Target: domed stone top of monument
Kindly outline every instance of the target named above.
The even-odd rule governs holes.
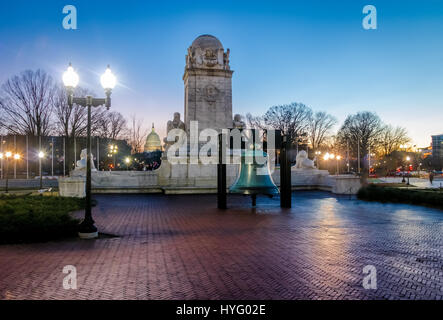
[[[223,49],[222,43],[219,40],[219,39],[214,36],[207,34],[198,37],[194,40],[191,46],[193,48],[212,49],[214,50]]]
[[[188,53],[186,56],[186,69],[193,69],[197,68],[202,69],[207,69],[230,70],[229,61],[230,50],[229,49],[225,52],[222,44],[219,39],[211,35],[206,34],[198,37],[193,41],[191,45],[188,49]]]
[[[151,133],[147,136],[146,141],[144,148],[145,153],[146,152],[150,152],[157,151],[161,150],[161,143],[160,138],[157,133],[156,133],[154,128],[154,124],[152,124],[152,129]]]

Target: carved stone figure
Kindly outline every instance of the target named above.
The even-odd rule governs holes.
[[[184,122],[180,119],[181,116],[179,112],[175,112],[174,115],[173,120],[169,120],[167,123],[167,136],[171,130],[175,129],[179,129],[183,130],[183,134],[187,134],[185,132],[186,127]],[[163,141],[164,141],[165,145],[165,151],[166,151],[168,147],[174,143],[174,141],[168,141],[166,136]],[[178,141],[178,138],[176,138],[176,141]]]
[[[233,122],[233,128],[242,129],[243,129],[247,126],[246,125],[244,121],[242,121],[242,116],[239,114],[235,114]]]
[[[299,151],[296,157],[296,163],[295,168],[298,169],[316,169],[314,162],[314,160],[310,160],[306,151],[304,150],[300,150],[302,151]]]
[[[231,69],[230,68],[229,62],[230,62],[229,58],[230,54],[230,49],[228,48],[226,52],[225,54],[224,52],[224,68],[227,70]]]
[[[76,170],[86,170],[87,160],[87,149],[83,149],[80,154],[80,161],[79,159],[76,163]],[[93,160],[93,156],[92,153],[90,158],[91,160],[91,169],[92,171],[96,171],[95,165]]]
[[[168,134],[170,130],[175,129],[180,129],[185,130],[185,126],[184,122],[180,119],[181,116],[179,112],[175,112],[174,115],[172,122],[170,119],[167,123],[167,132]]]

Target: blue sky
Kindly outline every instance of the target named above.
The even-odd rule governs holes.
[[[70,60],[79,73],[81,85],[92,89],[98,94],[102,94],[98,78],[109,62],[120,83],[113,92],[113,108],[127,116],[134,114],[145,120],[147,128],[154,121],[160,134],[164,133],[166,121],[171,118],[174,111],[183,112],[183,73],[187,48],[199,34],[213,34],[221,40],[225,48],[231,48],[231,67],[234,71],[233,82],[233,113],[263,114],[270,106],[296,101],[305,103],[315,110],[325,110],[343,121],[347,114],[363,110],[376,111],[385,122],[406,127],[415,143],[421,146],[430,144],[430,134],[443,133],[443,1],[431,1],[227,1],[33,1],[17,0],[0,2],[0,82],[26,69],[46,69],[58,81]],[[364,30],[361,23],[364,16],[361,9],[367,4],[376,5],[379,25],[377,30]],[[62,8],[69,4],[75,5],[78,12],[78,30],[64,30]]]

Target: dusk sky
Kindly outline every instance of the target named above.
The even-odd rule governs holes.
[[[211,34],[219,38],[223,45],[231,50],[230,58],[233,74],[233,113],[261,115],[272,105],[301,102],[319,111],[324,110],[337,117],[340,125],[348,114],[364,110],[375,111],[384,122],[405,127],[417,146],[429,146],[431,135],[443,133],[443,1],[434,1],[238,1],[43,1],[17,0],[0,2],[0,83],[27,69],[45,69],[58,82],[70,61],[80,76],[80,86],[92,89],[98,95],[104,95],[98,78],[109,63],[120,84],[113,91],[113,109],[127,116],[134,114],[144,119],[148,128],[154,121],[158,132],[164,135],[167,122],[177,110],[183,115],[184,103],[183,74],[187,49],[195,38],[202,34]],[[368,4],[376,5],[378,24],[377,30],[362,29],[363,7]],[[69,4],[77,7],[78,30],[63,30],[63,7]]]

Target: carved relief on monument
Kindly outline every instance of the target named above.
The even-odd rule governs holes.
[[[211,104],[217,101],[217,97],[218,98],[220,94],[220,90],[212,84],[208,84],[204,89],[204,94],[205,100],[209,102]]]
[[[204,54],[202,55],[202,59],[207,67],[214,67],[217,63],[217,56],[212,49],[206,49]]]

